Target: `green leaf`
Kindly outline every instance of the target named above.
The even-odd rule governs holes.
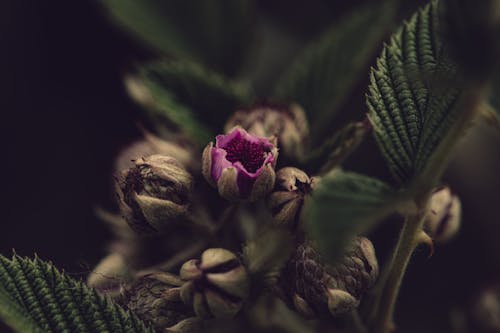
[[[385,46],[377,62],[377,67],[371,71],[369,90],[367,95],[368,115],[372,123],[376,140],[394,176],[402,183],[411,181],[422,172],[438,146],[459,115],[459,108],[455,107],[459,98],[461,81],[454,65],[449,58],[440,36],[440,27],[437,2],[433,1],[418,12],[393,35],[389,44]]]
[[[303,217],[307,228],[312,238],[317,244],[322,255],[333,263],[341,257],[345,248],[354,237],[369,230],[380,220],[396,210],[399,204],[403,202],[405,196],[399,195],[388,185],[376,179],[356,173],[333,170],[319,180],[313,191],[311,196],[307,199]]]
[[[151,111],[153,115],[176,126],[184,133],[196,139],[204,145],[213,135],[213,130],[220,130],[222,125],[219,120],[226,118],[239,107],[247,104],[251,98],[247,89],[233,82],[214,72],[210,71],[195,63],[184,61],[159,61],[143,65],[138,68],[138,77],[133,80],[129,79],[127,83],[129,91],[134,99]]]
[[[384,5],[368,6],[358,10],[342,20],[330,29],[317,41],[308,46],[287,71],[279,81],[276,88],[275,96],[284,101],[296,102],[302,106],[306,112],[311,123],[312,132],[320,134],[331,125],[332,120],[367,66],[388,27],[392,21],[393,11],[390,1],[386,1]]]
[[[235,73],[244,59],[251,35],[253,18],[253,2],[248,0],[234,0],[230,1],[214,0],[208,0],[199,2],[176,0],[102,0],[102,3],[108,11],[111,17],[117,24],[133,34],[145,43],[166,54],[179,58],[199,61],[231,75]]]
[[[306,156],[305,161],[309,173],[316,174],[318,171],[322,174],[327,172],[341,165],[343,161],[347,159],[356,148],[360,145],[371,128],[367,122],[354,122],[348,124],[336,132],[321,145]]]
[[[43,330],[34,322],[29,318],[29,314],[27,314],[25,309],[17,303],[11,300],[7,292],[0,286],[0,318],[10,327],[17,332],[42,333],[46,332]]]
[[[15,256],[10,260],[0,254],[0,318],[18,332],[28,333],[41,332],[124,332],[131,333],[148,332],[153,333],[153,329],[148,329],[137,317],[88,288],[82,282],[77,281],[58,271],[52,264],[44,262],[37,258],[33,259],[27,259]]]

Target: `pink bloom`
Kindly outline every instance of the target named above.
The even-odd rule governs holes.
[[[211,142],[205,149],[203,155],[203,173],[208,182],[217,187],[221,196],[229,200],[247,199],[251,201],[257,200],[271,191],[274,185],[275,176],[274,167],[278,156],[275,137],[270,139],[249,134],[245,130],[240,127],[234,127],[227,135],[217,135],[215,146]]]

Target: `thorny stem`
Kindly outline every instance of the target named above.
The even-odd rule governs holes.
[[[420,212],[407,218],[401,231],[400,236],[394,254],[391,267],[383,290],[381,296],[375,323],[374,328],[374,332],[381,333],[391,332],[394,328],[393,319],[393,314],[396,301],[403,277],[412,254],[415,249],[419,244],[419,237],[425,217],[425,210],[421,210]]]

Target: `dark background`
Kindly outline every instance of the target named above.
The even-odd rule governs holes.
[[[127,97],[122,84],[122,74],[131,62],[151,57],[151,53],[110,24],[97,4],[91,1],[59,1],[2,1],[0,7],[0,98],[2,149],[2,213],[0,235],[0,253],[10,255],[14,249],[18,254],[31,256],[34,252],[76,276],[84,276],[104,253],[106,241],[111,235],[93,213],[96,206],[113,208],[113,194],[111,190],[111,174],[113,158],[120,147],[139,135],[136,125],[139,110]],[[461,304],[474,295],[482,283],[496,280],[500,265],[500,244],[498,211],[499,207],[500,170],[499,135],[491,128],[484,126],[474,131],[460,148],[446,178],[462,198],[464,211],[464,225],[459,237],[451,244],[437,248],[435,255],[428,261],[426,249],[419,250],[410,268],[402,291],[398,319],[402,332],[449,332],[449,308]],[[263,11],[296,30],[303,39],[320,27],[326,13],[321,6],[306,7],[302,1],[288,2],[278,1],[267,4],[261,1]],[[372,142],[367,142],[349,164],[353,169],[377,174],[370,161],[380,161]],[[389,224],[375,235],[379,247],[386,248],[393,243],[397,226]],[[328,6],[333,17],[340,15],[354,4],[337,1],[338,6]]]

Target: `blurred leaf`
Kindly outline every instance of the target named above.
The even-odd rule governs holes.
[[[243,253],[246,266],[252,274],[265,274],[279,271],[285,264],[293,250],[293,238],[289,231],[275,227],[276,228],[266,228],[255,238],[246,243],[243,249]]]
[[[393,175],[402,183],[406,183],[422,172],[435,150],[459,116],[459,108],[455,107],[459,98],[461,81],[455,67],[447,55],[440,36],[440,25],[438,19],[438,3],[433,1],[418,12],[393,35],[389,44],[385,46],[377,62],[377,67],[371,71],[369,90],[367,95],[368,115],[374,128],[375,137]]]
[[[318,172],[325,173],[339,166],[344,160],[348,158],[353,151],[360,145],[371,128],[370,124],[366,122],[352,122],[337,131],[320,146],[308,154],[305,159],[306,164],[310,173],[314,174]]]
[[[443,6],[444,8],[442,17],[444,34],[449,43],[450,53],[466,74],[468,76],[474,79],[482,79],[490,77],[494,71],[499,69],[500,61],[500,17],[498,13],[500,12],[500,2],[496,0],[483,0],[479,2],[475,0],[443,0]]]
[[[101,0],[103,4],[117,23],[151,46],[166,54],[185,59],[196,60],[231,75],[235,74],[244,59],[251,34],[253,19],[253,2],[249,0],[234,0],[230,1],[216,0],[194,1],[172,0],[139,0]]]
[[[127,82],[129,91],[134,99],[149,109],[156,115],[160,115],[179,128],[185,133],[204,144],[213,136],[212,130],[220,130],[223,125],[220,120],[228,117],[236,108],[246,104],[250,98],[248,92],[245,88],[234,83],[214,72],[210,71],[195,63],[183,61],[160,61],[143,65],[138,68],[138,80]],[[135,84],[139,82],[142,84],[143,90]]]
[[[396,210],[399,204],[405,199],[402,195],[398,197],[396,192],[386,184],[376,179],[356,173],[334,170],[320,179],[311,196],[307,199],[303,217],[307,228],[312,238],[316,243],[322,255],[332,263],[342,256],[344,249],[354,237],[369,230],[380,220]]]
[[[134,315],[125,311],[120,307],[88,288],[80,282],[74,280],[60,272],[51,264],[42,261],[37,258],[31,260],[15,256],[10,260],[0,254],[0,318],[8,324],[18,332],[125,332],[129,333],[142,332],[154,333],[149,329]]]
[[[148,111],[148,115],[159,134],[170,133],[172,131],[181,133],[201,144],[208,142],[214,136],[210,129],[198,120],[190,108],[180,103],[172,92],[166,88],[161,86],[156,82],[148,79],[134,76],[127,76],[125,82],[130,96]]]
[[[278,82],[275,93],[276,97],[284,101],[297,102],[304,108],[309,117],[313,131],[320,135],[331,123],[339,108],[351,91],[379,45],[392,20],[394,10],[391,1],[387,1],[382,5],[365,7],[353,13],[339,22],[325,33],[318,41],[308,46]]]

